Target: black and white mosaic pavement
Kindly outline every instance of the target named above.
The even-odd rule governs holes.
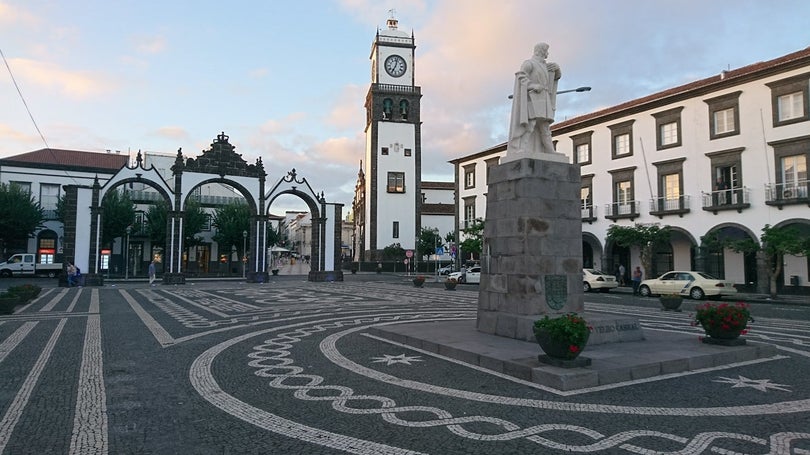
[[[281,454],[510,454],[514,453],[751,454],[810,454],[810,321],[799,319],[781,319],[758,313],[747,339],[775,344],[778,356],[716,368],[563,393],[374,336],[374,327],[428,321],[475,320],[476,288],[449,292],[437,287],[415,288],[404,282],[315,283],[292,281],[261,284],[213,283],[179,286],[137,286],[49,290],[12,316],[0,317],[0,454],[231,454],[254,453]],[[586,303],[587,311],[637,315],[645,329],[698,334],[687,313],[664,313],[657,309],[623,305],[620,300],[615,303]]]

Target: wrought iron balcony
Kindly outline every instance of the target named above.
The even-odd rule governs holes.
[[[766,205],[774,205],[781,209],[783,205],[800,204],[806,204],[810,205],[810,197],[808,197],[808,179],[803,179],[785,183],[767,184],[765,188],[766,200]]]
[[[720,211],[731,210],[736,210],[740,212],[745,209],[750,207],[749,196],[750,190],[745,187],[730,189],[713,191],[708,193],[702,192],[702,209],[705,211],[710,211],[716,214]]]
[[[690,212],[690,195],[681,195],[677,197],[661,197],[650,199],[650,214],[662,218],[667,215],[677,215],[681,217],[686,213]]]
[[[618,219],[628,219],[633,220],[639,216],[638,208],[640,205],[639,201],[627,201],[629,202],[606,204],[605,207],[605,218],[614,221]]]
[[[596,207],[590,204],[589,204],[581,208],[581,217],[583,222],[587,222],[591,225],[596,220],[597,216],[596,211]]]

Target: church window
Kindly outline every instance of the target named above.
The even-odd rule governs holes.
[[[399,104],[400,108],[400,115],[402,120],[406,120],[408,119],[409,109],[409,105],[408,101],[403,99],[404,100],[401,100]]]
[[[387,192],[392,193],[405,193],[405,172],[388,172],[388,179]]]
[[[384,155],[388,155],[389,153],[389,148],[387,147],[382,147],[381,150],[381,154]]]
[[[383,101],[383,119],[389,120],[392,118],[393,104],[393,100],[389,98],[385,98]]]

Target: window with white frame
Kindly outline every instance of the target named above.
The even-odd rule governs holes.
[[[678,200],[681,195],[679,174],[668,174],[663,176],[662,186],[663,186],[665,200],[669,201],[674,200]]]
[[[671,123],[666,123],[660,126],[661,145],[664,146],[675,145],[678,141],[678,130],[676,122],[669,122]]]
[[[405,193],[405,172],[388,172],[388,178],[387,193]]]
[[[785,79],[765,84],[771,89],[772,112],[773,124],[775,127],[810,120],[810,108],[808,105],[810,102],[810,73],[805,73]]]
[[[56,219],[56,212],[60,195],[60,185],[48,184],[40,184],[40,205],[44,212],[47,219]]]
[[[475,188],[475,164],[472,164],[464,166],[464,189],[470,189]]]
[[[616,191],[615,200],[620,207],[621,212],[621,207],[630,205],[632,201],[632,182],[628,180],[616,182]]]
[[[736,91],[712,98],[703,101],[708,105],[709,121],[709,135],[711,140],[739,134],[739,97],[742,91]]]
[[[657,150],[673,147],[681,146],[681,116],[682,106],[662,112],[652,114],[656,121],[656,125],[657,131],[656,138]]]
[[[9,183],[18,187],[24,192],[30,195],[31,193],[31,182],[14,181],[10,181]]]
[[[636,120],[629,120],[614,125],[610,125],[607,127],[611,130],[612,144],[611,154],[613,159],[621,158],[633,155],[632,140],[633,124]]]
[[[468,228],[475,220],[476,215],[475,204],[475,197],[464,197],[464,229]]]
[[[735,131],[735,111],[733,108],[729,108],[713,112],[714,128],[714,135],[721,135]]]
[[[591,164],[592,160],[591,148],[593,131],[582,133],[571,137],[572,143],[573,141],[575,163],[582,165]]]
[[[591,188],[589,187],[582,187],[581,190],[581,207],[582,209],[586,209],[590,208],[591,204]]]
[[[803,96],[802,92],[797,92],[779,96],[777,99],[778,114],[777,116],[779,121],[786,121],[800,118],[804,115]]]
[[[782,157],[781,162],[783,189],[783,197],[787,198],[794,197],[807,197],[807,168],[806,155],[801,154]]]

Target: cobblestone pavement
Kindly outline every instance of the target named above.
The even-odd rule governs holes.
[[[374,336],[373,327],[417,321],[475,319],[476,287],[450,292],[438,287],[414,288],[406,278],[365,282],[359,279],[336,283],[312,283],[294,278],[262,284],[214,282],[152,287],[138,282],[100,288],[47,289],[32,303],[0,319],[0,454],[334,454],[480,454],[547,453],[810,454],[810,323],[805,320],[771,318],[758,313],[747,339],[775,344],[778,355],[765,359],[600,388],[561,393]],[[637,315],[645,329],[697,334],[686,313],[665,313],[655,309],[617,303],[586,303],[588,311]]]

